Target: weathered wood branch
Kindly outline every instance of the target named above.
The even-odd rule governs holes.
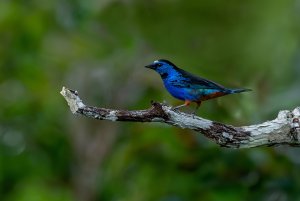
[[[172,110],[171,106],[164,104],[153,102],[151,108],[144,110],[136,110],[132,111],[124,110],[119,110],[86,106],[79,97],[77,92],[63,87],[61,93],[68,103],[72,112],[73,113],[82,115],[91,118],[100,120],[119,121],[146,122],[160,122],[179,127],[193,130],[203,134],[214,141],[221,146],[235,148],[247,148],[261,146],[265,145],[269,146],[283,144],[287,144],[293,146],[300,146],[300,125],[299,121],[300,115],[300,107],[295,108],[293,111],[283,110],[285,111],[280,111],[276,119],[259,124],[247,126],[237,127],[220,123],[189,114],[184,113],[177,110]]]

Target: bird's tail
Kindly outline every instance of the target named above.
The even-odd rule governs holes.
[[[242,92],[253,91],[250,89],[229,89],[228,92],[230,94],[241,93]]]

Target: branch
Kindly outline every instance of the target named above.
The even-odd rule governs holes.
[[[255,125],[236,127],[209,120],[181,112],[176,110],[172,110],[171,106],[159,103],[153,102],[151,108],[144,110],[135,110],[131,111],[125,110],[119,110],[86,106],[79,97],[77,92],[63,87],[61,93],[70,107],[72,113],[82,115],[91,118],[100,120],[119,121],[146,122],[159,122],[164,123],[178,127],[190,129],[201,133],[221,146],[235,148],[247,148],[265,145],[272,146],[272,145],[287,144],[293,146],[300,146],[300,125],[299,121],[300,115],[300,107],[295,108],[293,111],[283,110],[285,111],[280,111],[276,119]]]

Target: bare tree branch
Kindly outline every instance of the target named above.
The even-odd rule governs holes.
[[[172,110],[171,106],[159,103],[153,102],[151,108],[144,110],[135,110],[131,111],[92,107],[84,104],[79,97],[77,92],[63,87],[61,93],[68,103],[73,114],[80,114],[87,117],[100,120],[119,121],[146,122],[160,122],[175,126],[177,127],[190,129],[201,133],[214,141],[221,146],[235,148],[248,148],[266,145],[270,146],[280,144],[287,144],[293,146],[300,146],[300,125],[299,121],[300,115],[300,107],[295,108],[293,111],[283,110],[285,111],[280,111],[276,119],[255,125],[236,127],[205,119],[178,111]]]

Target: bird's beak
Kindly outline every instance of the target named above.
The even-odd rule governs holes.
[[[145,66],[146,68],[155,69],[155,66],[152,64],[147,65]]]

